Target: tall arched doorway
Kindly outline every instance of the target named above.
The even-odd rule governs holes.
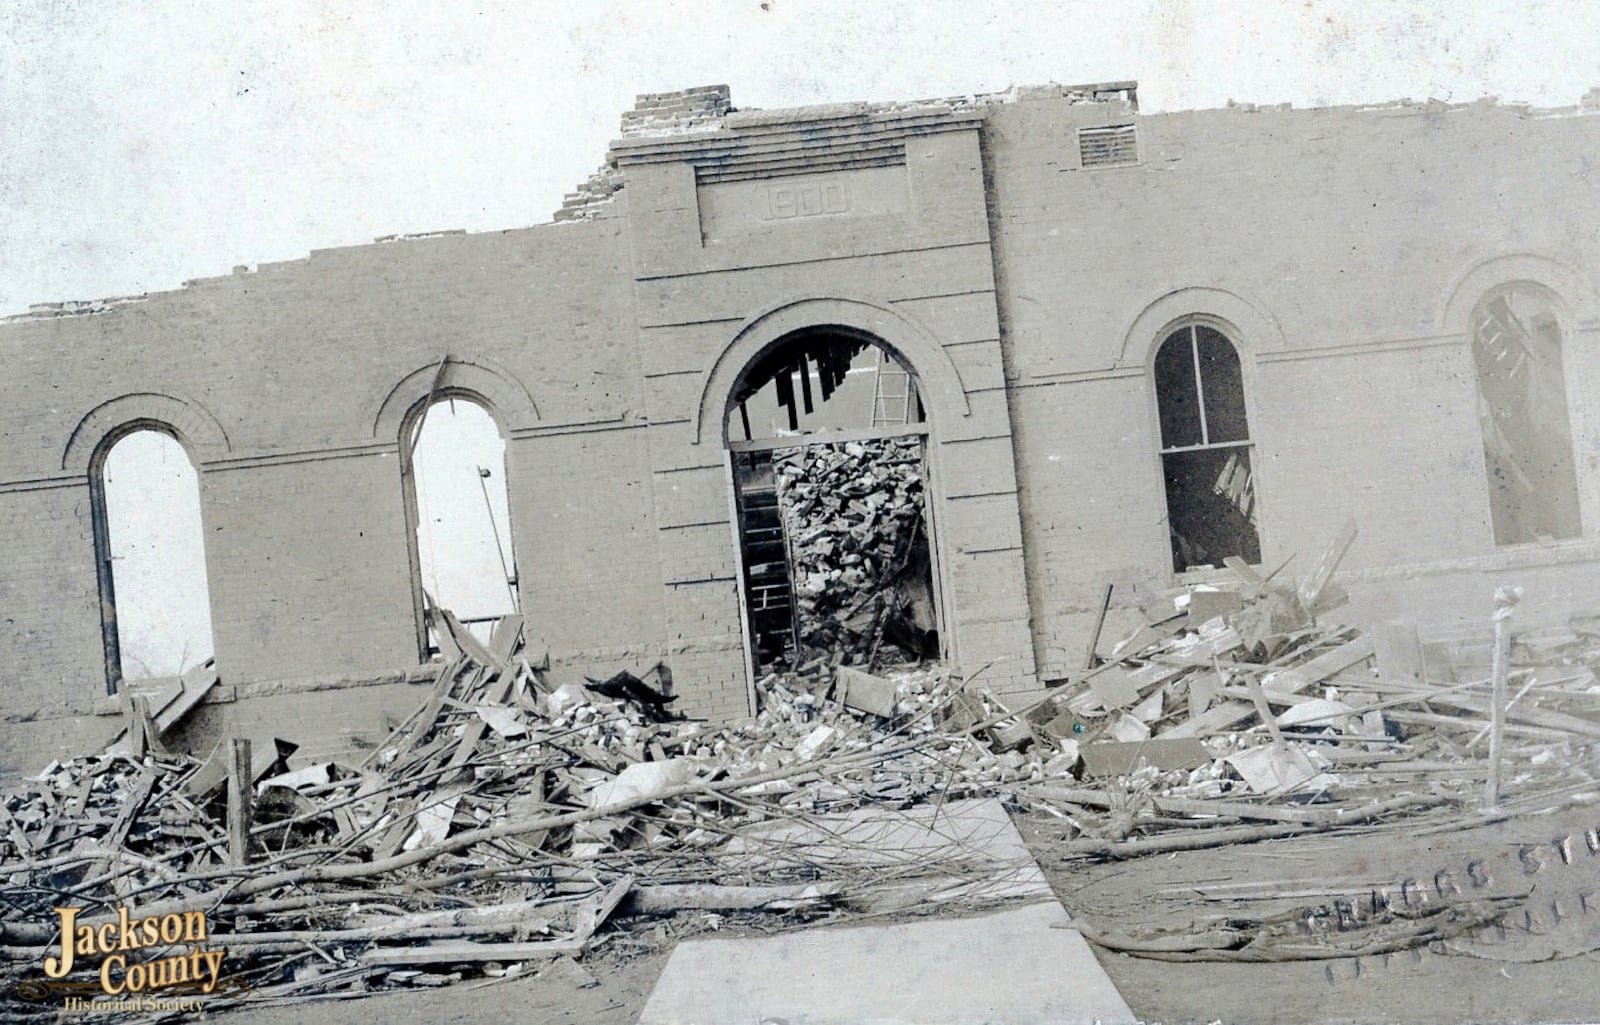
[[[934,533],[930,519],[927,422],[915,373],[890,347],[871,334],[839,327],[818,327],[787,334],[757,356],[740,374],[727,402],[724,425],[737,509],[742,598],[753,666],[757,674],[819,662],[877,667],[940,656],[941,639]]]
[[[518,570],[512,544],[503,431],[487,401],[466,391],[442,391],[417,404],[406,418],[401,431],[401,450],[419,649],[424,662],[440,652],[439,610],[449,610],[478,640],[487,641],[496,621],[519,610]]]
[[[189,453],[171,426],[155,421],[138,421],[113,432],[102,441],[90,461],[90,479],[108,691],[114,693],[124,681],[177,676],[213,657],[213,637],[198,475]]]

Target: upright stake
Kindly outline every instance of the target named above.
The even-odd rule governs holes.
[[[1095,669],[1098,661],[1097,649],[1114,591],[1114,582],[1107,585],[1103,601],[1098,613],[1088,646],[1084,668],[1090,670]]]
[[[1494,598],[1495,608],[1493,616],[1494,642],[1492,661],[1492,690],[1490,710],[1490,729],[1489,770],[1486,795],[1486,806],[1491,809],[1497,806],[1502,772],[1502,753],[1510,640],[1510,617],[1522,594],[1521,587],[1503,586],[1497,588]]]
[[[229,859],[233,865],[241,866],[248,863],[251,822],[251,789],[252,761],[251,742],[249,738],[232,738],[230,743],[227,784],[227,815]]]

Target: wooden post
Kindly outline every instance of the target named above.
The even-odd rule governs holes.
[[[252,770],[251,741],[247,738],[232,738],[230,742],[227,783],[227,803],[229,858],[232,864],[241,866],[248,863],[252,805]]]
[[[144,725],[148,715],[146,699],[142,696],[132,696],[131,694],[124,699],[126,726],[130,754],[136,759],[143,759],[149,752],[148,745],[149,735]]]
[[[1097,648],[1100,640],[1114,590],[1114,583],[1107,585],[1103,600],[1092,631],[1088,646],[1084,669],[1094,669],[1098,662]]]
[[[1506,694],[1510,641],[1510,616],[1522,593],[1520,587],[1501,586],[1496,591],[1494,599],[1495,609],[1493,616],[1494,643],[1492,661],[1490,720],[1489,770],[1486,793],[1486,806],[1491,809],[1497,807],[1502,770],[1502,750],[1506,705]]]

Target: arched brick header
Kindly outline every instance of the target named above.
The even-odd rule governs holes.
[[[157,393],[136,393],[118,397],[96,407],[83,417],[73,431],[63,451],[62,471],[88,475],[95,452],[109,435],[130,424],[148,423],[161,425],[171,430],[197,465],[227,457],[231,451],[229,439],[218,421],[198,403],[170,395]]]
[[[405,417],[434,390],[436,377],[441,394],[464,393],[480,397],[488,407],[492,417],[507,431],[531,424],[540,418],[535,402],[526,387],[509,371],[492,361],[476,357],[449,356],[441,377],[439,361],[420,367],[404,377],[378,403],[372,429],[374,437],[385,440],[398,439]]]
[[[1209,287],[1189,287],[1167,293],[1150,303],[1139,313],[1125,333],[1114,366],[1149,366],[1157,348],[1179,322],[1210,323],[1230,338],[1243,357],[1252,352],[1281,350],[1287,346],[1281,328],[1272,317],[1250,301],[1231,291]]]
[[[1483,258],[1458,276],[1449,287],[1439,309],[1438,326],[1442,334],[1469,336],[1473,330],[1472,315],[1484,298],[1497,288],[1516,283],[1529,283],[1541,288],[1553,304],[1562,321],[1569,325],[1600,316],[1600,300],[1593,282],[1573,265],[1555,257],[1532,253],[1516,253]]]
[[[934,424],[970,414],[970,407],[956,367],[931,331],[889,306],[857,299],[833,298],[810,298],[784,301],[750,318],[717,356],[702,381],[694,440],[695,445],[710,439],[722,442],[727,402],[742,372],[757,358],[786,337],[800,331],[837,327],[871,335],[885,343],[916,376],[922,397]]]

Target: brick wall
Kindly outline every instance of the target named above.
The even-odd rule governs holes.
[[[654,579],[653,545],[629,551],[626,524],[640,537],[650,512],[639,467],[630,481],[595,472],[598,466],[622,467],[634,451],[621,439],[640,398],[626,249],[614,220],[529,230],[411,240],[329,251],[83,314],[18,318],[0,326],[0,342],[13,366],[0,419],[0,531],[15,542],[0,547],[0,591],[7,611],[0,625],[0,763],[13,764],[12,752],[54,750],[38,717],[49,714],[93,733],[92,703],[106,692],[87,479],[89,455],[106,432],[142,415],[174,424],[198,463],[218,668],[228,685],[345,676],[361,680],[404,669],[418,660],[398,449],[400,418],[426,395],[442,355],[452,356],[446,383],[486,394],[507,433],[514,543],[522,562],[526,606],[559,609],[540,630],[558,661],[624,645],[659,650],[658,595],[638,599],[618,578]],[[589,623],[558,601],[563,592],[588,601]],[[610,607],[618,634],[593,625],[602,604]],[[312,711],[333,698],[316,697],[303,704]]]
[[[1231,320],[1245,366],[1265,565],[1296,555],[1288,573],[1303,572],[1350,514],[1361,533],[1345,564],[1357,598],[1352,619],[1405,615],[1439,631],[1461,630],[1486,616],[1490,581],[1528,571],[1544,593],[1536,608],[1561,616],[1559,599],[1600,586],[1595,538],[1600,519],[1594,392],[1600,381],[1595,283],[1600,264],[1600,184],[1587,169],[1600,135],[1600,117],[1538,117],[1516,107],[1423,105],[1305,111],[1238,109],[1137,117],[1125,110],[1046,100],[992,107],[986,127],[1005,356],[1016,442],[1035,646],[1046,678],[1080,665],[1104,585],[1163,586],[1173,583],[1148,359],[1166,324],[1187,313]],[[1547,284],[1565,303],[1566,365],[1586,529],[1582,542],[1495,552],[1490,530],[1466,312],[1491,285],[1523,279]],[[1140,164],[1083,170],[1074,137],[1079,127],[1136,122]],[[1418,568],[1450,565],[1414,584]]]
[[[1357,619],[1407,614],[1440,631],[1465,627],[1485,612],[1475,592],[1502,578],[1527,581],[1529,613],[1553,615],[1600,584],[1600,405],[1600,186],[1589,167],[1600,146],[1600,116],[1549,117],[1495,105],[1311,111],[1236,109],[1139,118],[1125,85],[917,103],[735,112],[725,87],[642,96],[597,177],[571,197],[561,224],[472,235],[453,233],[330,250],[131,301],[54,308],[0,324],[7,369],[0,438],[0,773],[67,752],[103,731],[104,674],[87,483],[91,454],[107,433],[140,416],[172,423],[199,467],[219,671],[235,699],[205,707],[189,729],[196,745],[236,727],[280,719],[315,751],[351,750],[383,706],[400,710],[416,689],[394,680],[418,661],[398,445],[400,429],[448,354],[445,384],[485,399],[507,437],[508,494],[530,645],[562,680],[669,662],[686,712],[719,717],[748,711],[749,691],[721,416],[739,372],[768,346],[808,326],[846,326],[882,340],[916,371],[929,412],[930,503],[946,642],[957,668],[1002,691],[1026,691],[1079,665],[1106,581],[1124,587],[1108,633],[1125,624],[1136,591],[1173,583],[1148,359],[1166,324],[1192,313],[1231,325],[1243,359],[1259,485],[1263,561],[1305,567],[1350,514],[1362,528],[1346,567]],[[1495,551],[1488,525],[1466,313],[1488,287],[1533,280],[1560,301],[1585,533],[1579,541]],[[1078,128],[1136,123],[1138,164],[1081,168]]]

